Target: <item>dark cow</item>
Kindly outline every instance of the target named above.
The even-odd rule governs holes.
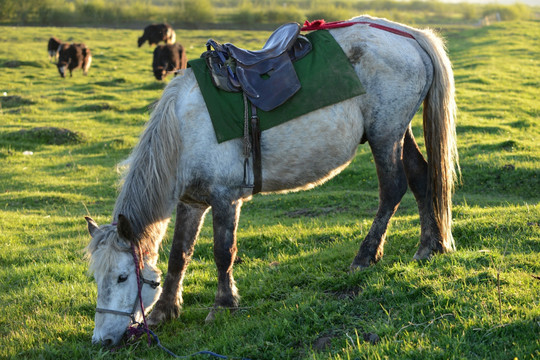
[[[174,31],[170,25],[166,24],[153,24],[146,27],[142,36],[138,38],[138,47],[141,47],[144,42],[148,41],[149,45],[157,44],[162,41],[166,44],[174,44],[176,41],[176,35]]]
[[[185,50],[181,44],[174,44],[172,45],[160,45],[155,48],[153,58],[153,69],[154,75],[157,80],[161,80],[170,72],[181,69],[185,69],[187,65],[187,60]]]
[[[59,48],[62,43],[59,39],[55,37],[51,37],[48,42],[48,48],[49,60],[51,61],[55,61],[58,57]]]
[[[57,66],[61,77],[65,77],[66,67],[70,73],[70,78],[72,75],[72,70],[80,68],[83,70],[83,74],[87,75],[89,69],[91,64],[92,58],[90,50],[84,43],[80,43],[78,44],[62,44],[59,49],[59,57]]]

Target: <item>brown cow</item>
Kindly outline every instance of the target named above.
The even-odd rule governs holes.
[[[181,44],[174,44],[172,45],[160,45],[155,48],[153,56],[153,69],[154,75],[157,80],[161,80],[169,73],[181,69],[185,69],[187,65],[187,60],[185,50]]]
[[[86,45],[82,43],[77,44],[62,44],[59,48],[59,57],[57,66],[61,77],[65,77],[65,73],[66,67],[70,73],[70,78],[72,75],[72,70],[80,68],[83,70],[83,74],[87,75],[89,69],[91,64],[92,58],[90,50]]]
[[[175,32],[170,25],[166,24],[153,24],[146,27],[142,36],[138,38],[138,47],[141,47],[144,42],[148,41],[149,45],[157,44],[162,41],[166,44],[174,44],[176,41],[176,36]]]
[[[58,57],[59,48],[62,43],[59,39],[55,37],[51,37],[48,42],[48,47],[49,61],[53,61],[57,59]]]

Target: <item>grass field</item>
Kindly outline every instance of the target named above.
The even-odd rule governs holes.
[[[181,317],[156,329],[162,343],[180,356],[206,349],[238,358],[263,359],[534,359],[540,358],[540,156],[539,90],[540,26],[539,22],[514,22],[480,28],[454,29],[445,31],[455,72],[459,108],[458,135],[463,180],[454,197],[456,252],[419,263],[412,261],[419,237],[419,222],[414,197],[408,192],[391,224],[383,261],[363,272],[349,273],[347,269],[370,225],[378,204],[377,178],[368,145],[361,146],[353,163],[335,179],[311,191],[284,195],[257,196],[244,206],[238,233],[240,264],[235,265],[235,275],[242,299],[240,311],[220,314],[214,324],[204,324],[216,287],[216,269],[213,261],[211,220],[208,216],[185,281],[184,308]],[[129,154],[148,117],[148,106],[158,99],[165,84],[154,80],[151,71],[151,47],[136,48],[139,31],[82,28],[0,27],[0,248],[0,358],[40,359],[169,358],[164,352],[140,342],[112,353],[91,344],[96,288],[82,253],[89,240],[83,216],[90,214],[100,223],[108,223],[117,193],[117,164]],[[87,78],[78,70],[71,78],[61,79],[54,65],[47,61],[46,42],[53,35],[65,41],[84,41],[92,50],[94,61]],[[179,30],[176,37],[187,49],[189,58],[198,58],[208,37],[249,48],[261,46],[268,32]],[[162,248],[160,267],[165,273],[172,227]],[[421,118],[415,117],[413,130],[422,144]],[[371,343],[376,334],[381,341]]]

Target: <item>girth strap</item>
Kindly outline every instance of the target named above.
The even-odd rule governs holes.
[[[262,172],[261,149],[261,130],[256,106],[250,103],[245,92],[243,93],[244,105],[244,128],[243,147],[244,165],[243,182],[242,186],[245,188],[253,188],[252,195],[254,195],[260,192],[262,188]],[[253,182],[249,182],[249,157],[252,156],[253,172]],[[249,117],[249,110],[251,104],[251,117]]]
[[[261,132],[256,107],[255,105],[251,104],[251,135],[252,143],[253,163],[254,185],[252,194],[254,195],[260,192],[262,188],[262,172],[261,149]]]

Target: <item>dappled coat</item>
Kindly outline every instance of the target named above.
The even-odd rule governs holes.
[[[65,72],[67,68],[70,72],[70,76],[72,76],[72,70],[80,68],[83,70],[83,74],[87,75],[89,69],[91,64],[92,58],[90,50],[85,44],[81,43],[77,44],[62,44],[59,49],[58,63],[57,66],[61,77],[65,77]]]
[[[138,38],[138,47],[141,47],[144,42],[148,41],[149,45],[157,44],[162,41],[166,44],[174,44],[176,41],[176,36],[175,32],[170,25],[166,24],[153,24],[146,27],[142,36]]]
[[[154,75],[157,80],[161,80],[169,73],[181,69],[185,69],[187,65],[187,60],[185,50],[181,44],[174,44],[172,45],[160,45],[155,48],[153,58],[153,69]]]

